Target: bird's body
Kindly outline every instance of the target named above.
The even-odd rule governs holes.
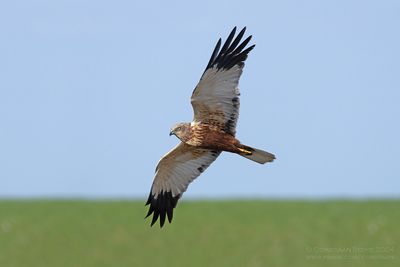
[[[212,149],[221,151],[225,151],[235,153],[241,153],[243,148],[238,140],[234,136],[230,134],[225,132],[218,127],[213,125],[202,123],[186,123],[179,126],[181,129],[179,132],[175,133],[180,140],[188,145],[200,148],[207,149]]]
[[[273,161],[276,157],[271,153],[244,145],[235,137],[240,104],[238,84],[248,54],[256,45],[244,49],[250,40],[250,36],[240,43],[245,31],[245,27],[233,41],[236,31],[235,27],[220,50],[221,38],[218,42],[214,50],[200,81],[192,93],[191,102],[194,112],[194,120],[189,123],[179,123],[171,129],[170,135],[174,135],[180,139],[181,143],[161,158],[156,168],[156,173],[148,200],[146,204],[150,206],[147,216],[153,215],[151,226],[160,218],[160,226],[163,226],[166,218],[171,222],[173,215],[173,211],[179,199],[186,190],[189,184],[203,172],[223,151],[235,153],[261,164]]]

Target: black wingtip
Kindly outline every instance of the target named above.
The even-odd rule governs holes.
[[[206,70],[210,68],[212,65],[212,64],[217,56],[219,50],[222,42],[222,40],[223,39],[219,38],[211,56],[206,68]]]
[[[164,191],[157,195],[153,195],[150,191],[149,197],[145,205],[150,205],[148,212],[145,218],[146,218],[153,214],[150,226],[153,226],[160,217],[160,229],[165,225],[166,217],[171,224],[173,216],[173,209],[175,208],[181,195],[173,196],[171,192],[164,192]]]
[[[221,46],[221,37],[215,47],[211,57],[208,63],[205,71],[216,66],[217,69],[229,69],[236,65],[243,66],[244,62],[247,58],[248,53],[253,49],[255,45],[253,45],[248,48],[243,50],[250,41],[252,37],[251,35],[244,40],[241,44],[239,44],[246,30],[244,26],[234,40],[234,37],[237,29],[236,25],[229,35],[221,49],[219,49]]]

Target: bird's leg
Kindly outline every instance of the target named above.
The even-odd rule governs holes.
[[[240,152],[241,152],[247,155],[251,155],[252,153],[252,151],[244,149],[245,148],[238,148]]]

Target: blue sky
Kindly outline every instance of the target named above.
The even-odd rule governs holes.
[[[260,165],[231,154],[224,154],[199,178],[189,188],[186,197],[400,197],[400,191],[400,122],[400,1],[199,1],[195,3],[170,1],[2,1],[0,8],[0,197],[147,197],[158,159],[179,142],[168,134],[172,124],[193,119],[189,98],[203,71],[218,37],[226,38],[233,26],[246,27],[256,46],[249,56],[241,81],[241,110],[237,136],[243,143],[276,153],[277,161],[268,165]]]

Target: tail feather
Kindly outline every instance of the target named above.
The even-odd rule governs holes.
[[[249,151],[252,153],[240,153],[238,154],[246,158],[261,164],[264,164],[268,162],[272,162],[275,158],[276,157],[272,154],[268,152],[264,151],[260,149],[256,149],[248,146],[244,146],[243,144],[243,149],[247,151]]]

